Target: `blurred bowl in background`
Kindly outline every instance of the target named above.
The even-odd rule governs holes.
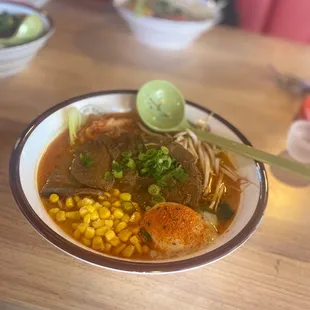
[[[19,2],[30,5],[31,6],[38,8],[40,8],[46,5],[50,0],[19,0]]]
[[[45,45],[47,41],[55,31],[52,19],[48,16],[46,12],[39,10],[25,4],[17,3],[12,2],[0,1],[0,12],[7,12],[10,14],[21,14],[25,15],[38,14],[40,17],[43,24],[44,30],[41,35],[37,38],[29,42],[14,46],[4,47],[0,47],[0,78],[11,76],[20,72],[25,69],[32,59],[33,60],[41,48]]]
[[[221,8],[213,1],[203,1],[200,3],[200,10],[202,7],[206,17],[200,20],[190,21],[179,21],[149,16],[138,16],[131,10],[125,6],[127,0],[113,0],[113,5],[119,14],[127,23],[137,40],[142,44],[157,48],[175,50],[184,49],[203,34],[209,30],[221,20]]]

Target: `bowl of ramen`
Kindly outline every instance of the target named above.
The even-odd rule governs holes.
[[[44,12],[36,9],[25,4],[3,1],[0,1],[0,78],[13,75],[23,70],[37,54],[41,48],[45,45],[47,41],[54,32],[54,27],[51,18]]]
[[[227,152],[199,140],[192,131],[159,134],[150,130],[143,125],[135,109],[137,91],[122,90],[92,93],[67,100],[49,109],[33,121],[20,136],[13,150],[10,163],[10,181],[11,189],[18,206],[33,227],[46,239],[63,251],[81,260],[104,268],[135,273],[166,273],[188,270],[214,262],[232,252],[244,243],[255,230],[263,215],[267,201],[268,187],[265,169],[262,164]],[[243,143],[249,144],[248,140],[233,126],[220,116],[187,100],[186,107],[186,117],[193,125],[205,130],[209,130]]]
[[[185,48],[220,21],[221,17],[221,7],[212,0],[202,1],[147,0],[114,0],[114,7],[120,15],[127,23],[137,40],[142,44],[157,48],[177,50]]]

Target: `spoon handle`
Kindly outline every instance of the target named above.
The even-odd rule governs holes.
[[[247,157],[254,160],[268,164],[270,166],[277,167],[290,172],[300,175],[306,179],[310,180],[310,165],[303,164],[296,161],[285,158],[281,156],[272,155],[272,154],[259,150],[247,145],[224,138],[209,132],[203,132],[200,130],[192,129],[199,138],[200,139],[217,146],[223,149],[236,153],[242,156]]]

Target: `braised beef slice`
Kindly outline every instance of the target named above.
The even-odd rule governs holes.
[[[103,142],[111,156],[112,160],[120,161],[122,158],[122,153],[127,152],[131,152],[134,157],[138,151],[138,144],[142,142],[140,136],[135,134],[125,133],[116,138],[112,139],[111,137],[105,135],[101,135],[98,140]],[[130,191],[136,184],[139,178],[138,173],[135,169],[133,170],[129,169],[124,172],[123,178],[116,180],[119,185],[123,188],[128,186]]]
[[[103,141],[99,140],[93,140],[86,142],[77,148],[75,152],[71,167],[71,173],[78,182],[88,187],[99,189],[109,190],[113,187],[114,181],[112,178],[105,178],[105,172],[111,172],[111,157]],[[85,162],[85,158],[88,158],[89,162]]]
[[[116,160],[121,153],[121,151],[118,146],[118,144],[114,139],[109,136],[105,135],[101,135],[96,139],[99,141],[103,143],[108,151],[111,157],[111,160]]]
[[[83,187],[75,178],[71,175],[70,168],[72,161],[72,154],[68,154],[64,157],[63,157],[58,166],[55,168],[43,187],[40,192],[44,196],[48,196],[55,193],[61,196],[84,195],[102,195],[103,191],[95,189]]]
[[[139,177],[138,181],[137,181],[133,191],[131,187],[132,195],[132,200],[138,203],[139,205],[144,206],[151,206],[151,203],[152,197],[148,192],[148,187],[153,184],[154,184],[154,180],[150,177]],[[127,190],[130,192],[130,189]]]
[[[181,145],[177,143],[173,142],[167,146],[169,150],[170,156],[176,158],[177,162],[181,164],[188,176],[184,182],[177,182],[174,184],[174,188],[169,188],[169,186],[163,190],[163,196],[165,197],[166,201],[170,201],[179,203],[193,207],[197,206],[202,194],[202,175],[200,171],[195,163],[195,157]]]

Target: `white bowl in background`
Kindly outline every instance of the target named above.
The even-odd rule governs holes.
[[[37,187],[37,175],[39,162],[50,143],[66,128],[66,112],[69,107],[74,106],[81,109],[91,106],[97,111],[102,113],[117,112],[123,112],[131,110],[136,100],[136,91],[122,90],[120,91],[105,91],[88,94],[67,100],[49,109],[33,121],[25,130],[17,141],[13,150],[10,162],[10,184],[13,195],[20,209],[31,224],[41,235],[57,247],[67,253],[86,262],[102,267],[120,271],[140,273],[165,273],[188,270],[214,262],[232,252],[244,243],[255,230],[261,220],[266,206],[268,193],[268,185],[265,168],[262,164],[239,156],[235,156],[235,164],[238,168],[241,176],[246,178],[252,183],[243,190],[239,208],[233,222],[226,232],[220,236],[216,243],[197,252],[182,257],[157,261],[142,261],[113,257],[93,250],[79,243],[61,230],[59,226],[50,218],[40,199]],[[247,144],[251,143],[232,125],[217,114],[213,114],[209,124],[214,132],[226,137]],[[192,122],[205,118],[212,112],[191,102],[187,101],[186,108],[187,119]]]
[[[137,16],[130,10],[122,6],[127,0],[113,0],[113,5],[119,14],[127,23],[137,40],[141,43],[152,47],[164,49],[177,50],[186,48],[188,46],[205,32],[209,30],[221,20],[221,11],[220,7],[216,6],[213,1],[204,1],[205,8],[210,14],[210,18],[200,21],[177,21],[158,18],[155,17]]]
[[[12,2],[0,1],[0,12],[6,11],[13,14],[31,14],[36,13],[40,16],[44,26],[44,30],[42,34],[36,39],[30,42],[22,44],[16,46],[0,48],[0,78],[7,77],[18,73],[25,69],[32,59],[34,59],[39,51],[45,44],[50,37],[54,32],[54,28],[53,23],[50,17],[44,11],[40,11],[36,9],[25,4],[16,3]]]
[[[20,0],[21,3],[24,3],[32,6],[38,8],[40,8],[46,5],[50,0]]]

